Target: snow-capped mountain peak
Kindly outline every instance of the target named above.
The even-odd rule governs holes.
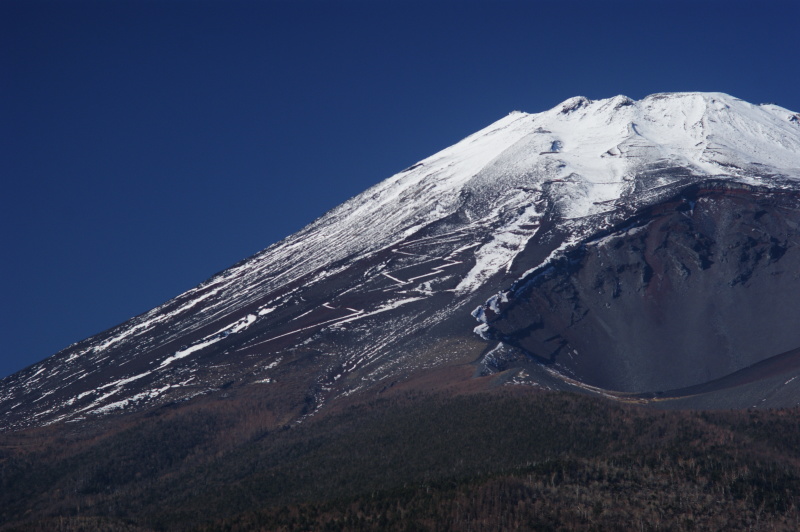
[[[453,364],[486,343],[472,333],[471,311],[480,304],[496,315],[512,289],[571,249],[692,185],[711,180],[778,191],[796,191],[800,185],[800,115],[775,105],[754,105],[723,93],[656,93],[637,102],[623,95],[593,101],[579,95],[539,114],[513,112],[472,135],[381,182],[322,216],[304,229],[157,308],[81,343],[2,381],[0,397],[1,428],[45,423],[146,407],[211,392],[226,383],[301,382],[314,409],[336,395],[348,395],[423,368]]]

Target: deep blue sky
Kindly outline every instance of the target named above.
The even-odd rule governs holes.
[[[601,2],[336,1],[210,2],[188,1],[4,1],[0,1],[0,131],[2,282],[0,376],[7,375],[161,303],[291,233],[358,192],[515,110],[538,113],[576,94],[599,99],[622,93],[637,99],[655,92],[697,90],[726,92],[755,103],[772,102],[800,112],[799,2],[669,1]]]

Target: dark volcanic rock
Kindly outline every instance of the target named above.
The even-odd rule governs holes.
[[[714,380],[800,346],[800,329],[788,325],[800,322],[800,254],[797,229],[800,222],[800,203],[796,194],[764,191],[751,187],[696,186],[674,199],[647,209],[617,230],[592,238],[544,271],[535,273],[518,287],[512,299],[490,324],[493,336],[525,350],[532,356],[588,384],[613,390],[636,392],[671,390]]]

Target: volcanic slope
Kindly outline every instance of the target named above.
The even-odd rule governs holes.
[[[275,425],[300,421],[336,399],[374,393],[394,386],[479,387],[516,384],[542,388],[579,390],[625,400],[683,406],[736,407],[795,405],[800,397],[800,366],[795,353],[800,347],[799,265],[800,115],[775,105],[754,105],[722,93],[654,94],[636,102],[624,96],[594,101],[578,96],[540,114],[514,113],[365,191],[291,236],[145,314],[71,346],[45,360],[0,381],[0,429],[5,430],[114,415],[184,401],[200,395],[250,393],[270,397]]]

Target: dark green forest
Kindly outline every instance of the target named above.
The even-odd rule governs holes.
[[[256,399],[218,400],[176,408],[164,408],[106,427],[56,426],[0,436],[0,531],[282,530],[800,530],[800,409],[701,412],[663,411],[564,393],[498,392],[451,396],[407,392],[361,404],[340,407],[292,426],[274,426],[259,417],[265,406]]]

